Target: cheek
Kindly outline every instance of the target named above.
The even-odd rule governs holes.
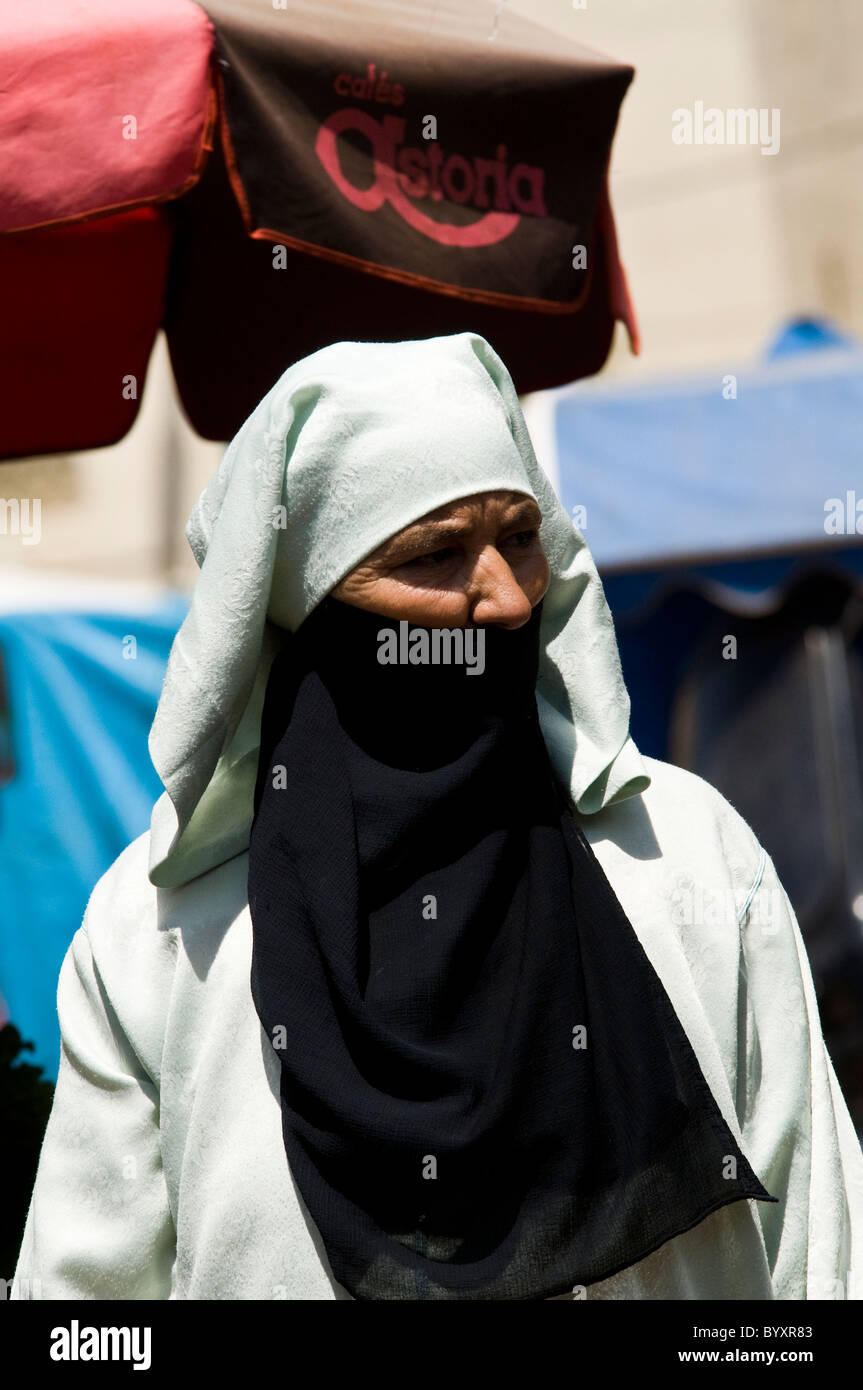
[[[344,602],[372,611],[393,620],[404,619],[416,625],[450,627],[462,625],[467,621],[467,600],[459,586],[449,587],[441,581],[428,580],[426,584],[409,584],[372,573],[355,572],[333,590],[333,596]]]
[[[374,595],[374,610],[394,619],[404,619],[416,625],[428,627],[458,627],[467,621],[468,601],[461,590],[442,587],[407,586],[381,580]]]
[[[380,584],[380,579],[374,572],[366,570],[355,570],[340,582],[332,591],[333,597],[347,603],[363,607],[369,597],[374,595],[376,585]]]
[[[525,555],[518,560],[512,562],[513,575],[533,607],[545,596],[550,580],[550,568],[544,553]]]

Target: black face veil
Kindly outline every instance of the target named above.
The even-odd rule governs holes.
[[[264,1030],[281,1063],[281,1102],[286,1160],[324,1242],[334,1276],[356,1299],[545,1299],[612,1276],[727,1203],[750,1198],[770,1201],[722,1117],[668,996],[580,828],[549,761],[535,699],[542,605],[521,629],[479,628],[485,664],[382,664],[380,633],[399,624],[326,597],[286,642],[270,673],[265,697],[249,864],[249,902],[253,928],[252,993]]]

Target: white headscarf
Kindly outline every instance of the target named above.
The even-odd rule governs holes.
[[[589,814],[644,790],[651,781],[629,733],[629,699],[623,682],[612,618],[588,547],[538,466],[512,380],[494,349],[479,334],[466,333],[402,343],[337,343],[290,366],[242,426],[190,516],[185,532],[201,570],[187,615],[173,643],[149,742],[152,760],[165,788],[151,818],[150,880],[159,887],[176,887],[248,849],[264,692],[282,629],[293,630],[358,563],[393,534],[439,506],[483,491],[507,489],[533,496],[543,513],[541,539],[552,573],[543,608],[537,701],[543,733],[558,775],[569,785],[578,812]]]

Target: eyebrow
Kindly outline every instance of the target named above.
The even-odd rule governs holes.
[[[387,542],[380,552],[382,557],[391,558],[425,547],[433,548],[442,541],[456,539],[469,533],[472,528],[469,521],[442,520],[419,523]],[[540,525],[541,517],[537,504],[528,498],[518,504],[511,518],[503,523],[504,527],[529,524],[534,527]]]

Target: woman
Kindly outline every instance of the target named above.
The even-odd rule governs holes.
[[[589,552],[538,468],[510,376],[484,339],[467,333],[408,344],[334,344],[290,368],[240,430],[186,528],[202,573],[173,648],[149,746],[165,788],[150,825],[98,882],[59,977],[62,1061],[16,1275],[17,1297],[227,1299],[856,1298],[863,1223],[863,1158],[820,1031],[813,984],[798,926],[769,858],[735,810],[707,783],[636,751],[610,614]],[[726,912],[686,910],[693,885]]]

